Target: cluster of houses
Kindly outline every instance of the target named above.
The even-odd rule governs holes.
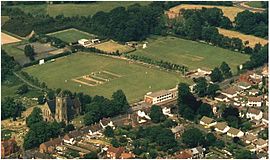
[[[177,154],[174,158],[179,159],[203,159],[204,157],[204,153],[205,149],[201,147],[194,147],[196,148],[186,149]]]

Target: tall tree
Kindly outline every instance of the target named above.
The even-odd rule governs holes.
[[[232,74],[231,69],[227,63],[223,61],[220,67],[220,71],[222,72],[224,78],[228,78],[232,77]]]
[[[199,115],[204,116],[212,117],[213,115],[212,109],[210,105],[205,103],[202,103],[197,112]]]
[[[35,53],[34,48],[30,45],[25,45],[24,52],[26,57],[30,57],[29,58],[31,61],[35,59],[34,58]]]
[[[186,130],[185,130],[183,134],[182,135],[182,139],[183,143],[184,143],[189,147],[196,147],[203,143],[204,139],[204,135],[203,134],[199,129],[195,128],[191,128]]]
[[[211,81],[216,82],[221,82],[223,79],[222,73],[219,68],[215,67],[212,71],[211,75],[210,73]]]
[[[217,95],[217,91],[221,88],[219,88],[219,85],[215,84],[211,84],[211,82],[208,86],[207,91],[208,96],[212,98],[213,98]]]
[[[200,97],[204,97],[207,93],[207,85],[208,87],[207,81],[204,77],[200,77],[195,80],[195,84],[196,84],[194,88],[196,94]]]
[[[35,107],[31,113],[26,119],[26,123],[28,127],[30,127],[34,124],[40,122],[42,122],[43,121],[42,112],[40,108],[36,107]]]
[[[112,97],[112,101],[113,105],[117,108],[115,108],[118,112],[122,113],[126,113],[130,107],[126,97],[123,91],[121,90],[117,90],[117,91],[113,93]]]
[[[151,115],[149,115],[152,121],[152,122],[156,123],[163,122],[166,118],[162,111],[161,107],[156,105],[154,105],[151,107],[150,114]]]

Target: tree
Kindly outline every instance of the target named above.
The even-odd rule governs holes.
[[[213,133],[208,133],[206,136],[206,141],[210,146],[216,143],[217,138],[215,137]]]
[[[150,113],[149,115],[152,121],[152,122],[156,123],[163,122],[166,118],[162,111],[161,107],[156,105],[153,105],[151,108]]]
[[[98,155],[96,151],[93,151],[84,155],[84,159],[98,159]]]
[[[89,112],[85,114],[84,119],[84,124],[87,125],[91,125],[99,121],[100,120],[99,117],[96,116],[94,112]]]
[[[107,126],[104,131],[104,135],[107,137],[114,137],[114,132],[112,127],[108,126]]]
[[[183,134],[182,133],[182,138],[183,144],[184,142],[187,146],[192,147],[196,147],[201,144],[202,144],[202,143],[204,140],[204,136],[203,134],[199,129],[195,128],[192,128],[185,130]]]
[[[256,155],[252,154],[253,153],[249,151],[244,149],[241,149],[237,150],[237,151],[235,155],[235,158],[240,159],[256,159]]]
[[[113,93],[112,98],[112,102],[115,107],[116,111],[118,111],[120,113],[126,113],[130,107],[126,97],[123,91],[121,90],[117,90],[117,91]]]
[[[258,137],[263,139],[266,140],[268,139],[268,128],[267,128],[263,130],[258,133]]]
[[[186,109],[185,107],[182,113],[179,113],[186,119],[193,121],[195,116],[194,112],[190,107],[186,107]]]
[[[26,57],[30,57],[29,58],[32,62],[34,59],[35,51],[34,53],[34,48],[30,45],[25,45],[24,52]]]
[[[222,73],[219,68],[215,67],[212,71],[212,73],[210,75],[211,81],[216,82],[221,82],[223,79]]]
[[[199,97],[204,97],[207,93],[207,87],[208,85],[206,79],[204,77],[200,77],[195,80],[196,84],[194,88],[195,93],[198,94]]]
[[[67,133],[71,131],[75,130],[75,128],[73,124],[67,124],[64,129],[64,132]]]
[[[10,97],[5,97],[2,102],[1,105],[1,118],[2,120],[12,117],[14,121],[15,119],[16,121],[16,117],[20,117],[21,116],[21,112],[25,109],[21,102],[20,101],[16,101],[14,98]]]
[[[5,51],[6,50],[1,50],[1,80],[2,82],[6,80],[11,76],[13,75],[13,71],[14,71],[20,68],[16,61],[15,62],[14,57],[9,56]]]
[[[27,85],[25,84],[21,85],[17,90],[17,94],[21,94],[20,95],[27,93],[29,90]]]
[[[198,16],[198,14],[193,14],[188,18],[186,19],[185,26],[187,32],[187,36],[192,40],[195,40],[200,39],[201,35],[202,29],[201,17]]]
[[[220,149],[221,149],[225,147],[225,145],[224,141],[220,140],[216,140],[215,144],[213,145]]]
[[[119,141],[115,138],[114,137],[111,141],[112,146],[115,147],[120,147],[120,145]]]
[[[26,123],[28,127],[31,127],[33,124],[38,123],[43,121],[42,112],[40,108],[36,107],[35,107],[31,113],[26,119]]]
[[[49,100],[53,100],[55,97],[55,92],[52,90],[50,90],[47,94],[47,96]]]
[[[220,67],[220,71],[221,71],[224,78],[228,78],[232,77],[232,74],[231,69],[227,63],[223,61]]]
[[[203,116],[212,117],[213,115],[212,108],[209,104],[203,103],[202,103],[197,112],[199,115]]]
[[[42,95],[40,96],[38,96],[38,104],[41,105],[45,103],[46,101],[45,97]]]
[[[209,97],[213,98],[218,94],[216,93],[219,89],[220,91],[219,85],[215,84],[212,84],[210,83],[207,89],[207,93]]]
[[[240,142],[240,138],[238,137],[233,137],[233,142],[238,144]]]
[[[149,151],[149,157],[150,159],[154,159],[158,156],[158,152],[156,150],[152,149]]]
[[[247,131],[251,129],[252,125],[248,120],[246,123],[245,121],[242,125],[242,127],[241,127],[243,131]]]

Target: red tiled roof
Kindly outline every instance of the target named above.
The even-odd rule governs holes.
[[[192,155],[188,153],[185,151],[181,151],[180,154],[176,155],[175,158],[178,159],[185,159],[192,158]]]

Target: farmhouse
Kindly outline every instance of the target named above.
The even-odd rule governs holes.
[[[206,128],[210,128],[210,127],[215,125],[218,123],[214,121],[215,120],[206,116],[203,116],[201,120],[200,121],[201,126],[202,125]]]
[[[216,122],[218,123],[214,126],[216,131],[222,133],[226,133],[230,128],[227,124],[226,122]]]
[[[163,90],[156,92],[152,93],[152,92],[147,93],[144,97],[144,101],[149,104],[157,104],[163,102],[167,102],[165,101],[176,99],[177,97],[178,90],[177,87],[169,90]]]
[[[49,141],[45,142],[41,144],[40,144],[39,148],[39,152],[44,153],[53,153],[55,151],[56,147],[62,145],[63,142],[61,138],[55,138],[57,139],[53,139]]]
[[[262,105],[262,97],[260,96],[256,96],[258,97],[248,97],[248,101],[246,105],[250,107],[253,107],[251,106],[256,107],[261,107]]]
[[[61,91],[57,97],[53,100],[50,100],[45,103],[41,108],[44,121],[49,121],[51,122],[55,120],[55,121],[60,122],[64,122],[67,124],[73,116],[79,115],[79,114],[81,111],[81,104],[78,98],[72,99],[68,96],[64,95],[63,91],[62,93]]]
[[[261,110],[253,108],[249,108],[247,113],[246,114],[246,118],[250,118],[252,120],[261,120],[263,116],[263,114]]]
[[[233,137],[239,137],[240,138],[244,136],[244,132],[243,132],[240,130],[232,127],[228,130],[227,134],[228,136]]]

